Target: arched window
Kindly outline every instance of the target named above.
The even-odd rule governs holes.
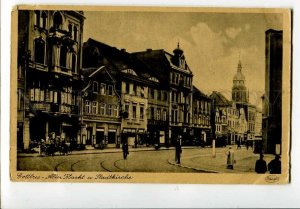
[[[77,34],[78,30],[76,26],[74,26],[74,33],[73,37],[76,42],[77,40]]]
[[[40,26],[40,11],[35,11],[35,25]]]
[[[68,30],[71,36],[72,34],[72,24],[69,24],[68,26]]]
[[[54,15],[53,21],[53,25],[55,29],[61,29],[62,25],[62,17],[60,13],[58,12],[57,11]]]
[[[42,20],[42,28],[46,29],[47,23],[47,14],[44,12],[43,11],[41,16]]]
[[[40,38],[36,39],[35,38],[34,45],[34,54],[35,62],[39,63],[44,64],[45,56],[45,41]]]
[[[77,57],[75,53],[73,53],[72,56],[72,72],[75,73],[76,73],[76,67],[77,61]]]
[[[66,46],[62,45],[60,49],[60,66],[62,67],[66,67],[67,59],[67,53],[68,51]]]

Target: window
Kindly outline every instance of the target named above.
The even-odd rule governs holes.
[[[151,107],[150,110],[150,117],[153,121],[154,117],[154,107]]]
[[[74,73],[78,72],[76,71],[77,57],[75,53],[74,52],[72,55],[72,72]]]
[[[54,15],[53,22],[54,20],[53,25],[55,29],[63,29],[61,28],[62,26],[62,17],[60,13],[58,12],[57,11]]]
[[[85,113],[90,113],[90,101],[85,101]]]
[[[112,96],[113,94],[113,86],[112,85],[108,85],[108,95]]]
[[[69,34],[72,35],[72,24],[69,24],[68,27]]]
[[[163,101],[168,101],[168,93],[166,92],[167,91],[163,92],[164,97],[163,95]]]
[[[140,106],[140,120],[143,120],[144,118],[144,106]]]
[[[161,91],[159,89],[157,92],[157,100],[161,100]]]
[[[157,120],[161,120],[161,108],[157,108]]]
[[[125,106],[125,112],[127,112],[129,117],[129,104],[130,103],[126,103]]]
[[[23,101],[24,103],[23,90],[22,89],[18,89],[17,93],[18,99],[18,105],[17,103],[18,110],[24,109],[23,108],[23,103],[24,105]]]
[[[108,114],[107,112],[108,116],[112,116],[112,105],[110,103],[108,106]]]
[[[40,24],[40,11],[35,11],[35,26],[36,24],[39,28]]]
[[[134,104],[132,107],[132,115],[133,119],[136,119],[136,106]]]
[[[92,112],[93,114],[97,114],[97,102],[93,101],[92,104]]]
[[[100,89],[100,94],[102,95],[106,95],[106,84],[102,83],[101,82]]]
[[[125,86],[126,90],[126,93],[129,94],[130,90],[130,84],[129,83],[125,83],[126,87]]]
[[[35,62],[39,63],[44,64],[45,56],[45,41],[41,38],[37,38],[39,39],[35,39],[34,44],[34,52]]]
[[[100,113],[101,115],[105,115],[106,113],[106,104],[105,103],[101,103],[100,108]]]
[[[99,89],[98,88],[98,82],[94,81],[93,84],[93,91],[94,93],[98,93]]]
[[[63,45],[62,45],[60,49],[60,66],[62,67],[66,67],[67,61],[67,47]]]
[[[118,117],[118,105],[114,105],[113,114],[114,117]]]
[[[154,89],[150,89],[150,97],[153,99],[155,99],[155,93]]]
[[[74,41],[77,41],[77,32],[78,30],[76,26],[74,26],[74,34],[73,35]]]
[[[163,111],[163,121],[167,121],[167,110],[165,108]]]
[[[135,95],[137,95],[137,85],[133,84],[133,90],[132,94]]]
[[[144,87],[142,85],[140,88],[140,95],[143,99],[144,97]]]
[[[47,25],[47,14],[44,12],[43,11],[41,16],[42,18],[42,28],[45,29],[46,29]]]

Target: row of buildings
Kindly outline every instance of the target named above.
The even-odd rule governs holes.
[[[239,60],[236,74],[233,80],[232,101],[227,100],[220,92],[214,92],[208,96],[203,93],[193,85],[193,74],[185,59],[184,51],[180,48],[179,43],[172,53],[162,50],[155,50],[149,49],[141,52],[129,53],[124,49],[118,49],[95,40],[90,39],[83,44],[83,26],[85,18],[83,12],[77,11],[25,11],[19,11],[18,38],[18,66],[17,145],[20,150],[27,150],[31,142],[43,139],[57,138],[90,148],[96,148],[104,145],[108,147],[118,147],[126,140],[131,145],[145,145],[158,144],[166,146],[173,146],[179,134],[183,136],[182,144],[191,145],[209,144],[213,138],[229,144],[251,140],[262,135],[261,111],[249,103],[249,97],[245,82],[245,77],[242,72],[242,65]]]

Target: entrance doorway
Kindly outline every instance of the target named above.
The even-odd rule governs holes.
[[[104,129],[103,131],[101,130],[97,130],[96,133],[96,144],[100,144],[104,139]]]
[[[108,144],[115,144],[116,142],[116,131],[114,130],[109,130],[108,135]]]

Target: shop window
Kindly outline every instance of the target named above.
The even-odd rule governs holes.
[[[44,64],[45,56],[45,41],[43,39],[39,38],[37,39],[35,39],[34,44],[34,54],[35,62],[39,63]]]
[[[63,21],[61,14],[58,12],[57,11],[54,15],[53,21],[53,25],[55,29],[62,29],[62,19]]]

